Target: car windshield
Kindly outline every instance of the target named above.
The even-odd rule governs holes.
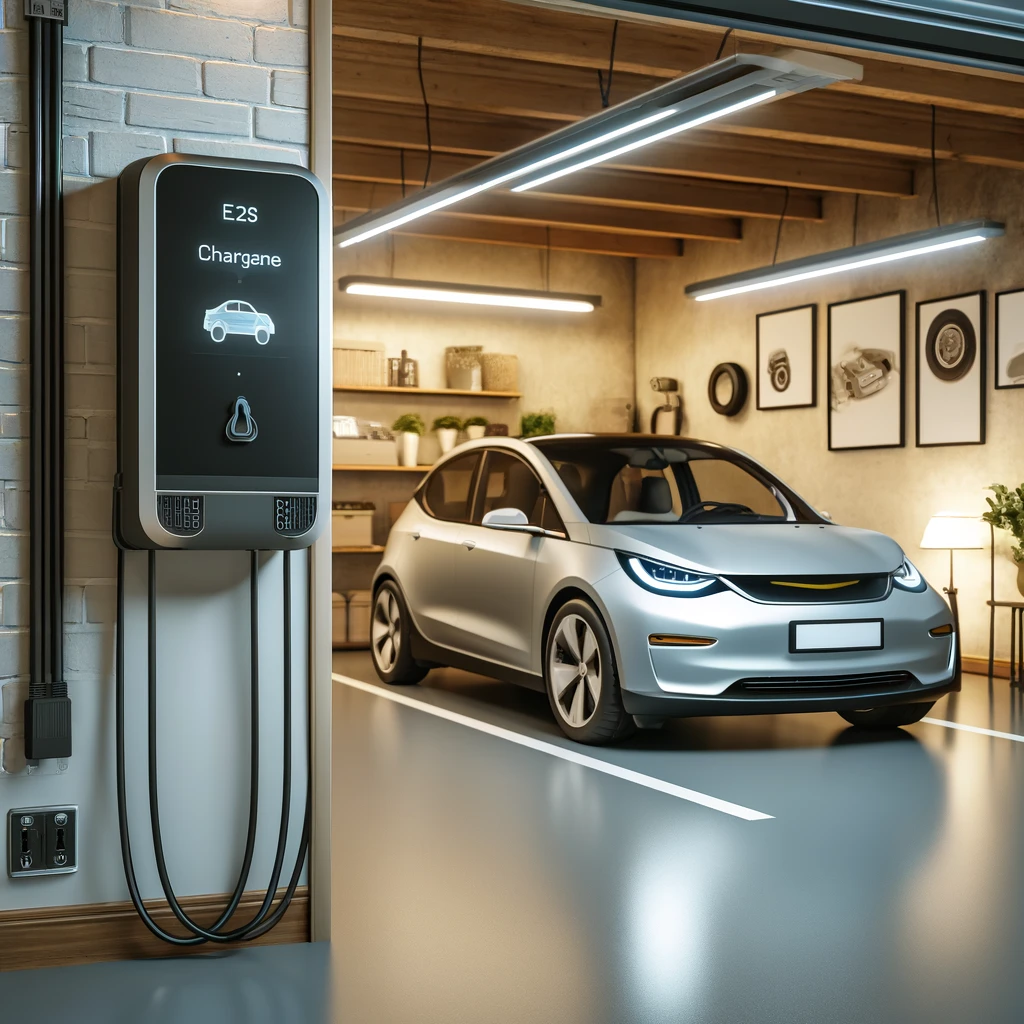
[[[787,487],[747,457],[717,445],[667,438],[622,438],[583,437],[546,439],[533,442],[548,460],[589,521],[595,523],[635,524],[806,523],[821,524],[827,522]]]

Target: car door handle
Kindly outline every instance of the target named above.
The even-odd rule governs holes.
[[[421,536],[421,535],[419,531],[414,531],[410,534],[413,540],[419,540]]]
[[[465,547],[470,550],[474,549],[476,546],[476,542],[472,540],[464,540],[460,543]]]

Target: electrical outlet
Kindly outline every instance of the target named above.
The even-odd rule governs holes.
[[[25,808],[13,809],[8,812],[8,874],[12,878],[71,873],[77,870],[78,863],[77,842],[78,808],[65,807]]]

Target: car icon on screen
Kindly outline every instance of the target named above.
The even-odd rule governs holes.
[[[229,334],[254,336],[258,344],[266,345],[275,331],[274,323],[268,315],[257,311],[252,305],[244,301],[237,300],[225,302],[205,313],[204,330],[209,332],[213,342],[221,343]]]

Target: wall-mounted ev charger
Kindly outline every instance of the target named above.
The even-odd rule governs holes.
[[[118,546],[117,777],[122,852],[129,891],[141,918],[155,935],[178,946],[252,939],[280,921],[296,888],[308,848],[310,808],[308,795],[302,837],[284,897],[273,907],[283,869],[290,813],[291,771],[291,551],[310,548],[330,517],[331,309],[331,212],[324,187],[301,167],[167,154],[130,165],[119,178],[118,468],[114,486],[114,539]],[[217,923],[203,928],[184,913],[171,887],[164,858],[157,782],[156,551],[192,550],[250,551],[251,748],[249,821],[241,872],[231,899]],[[136,882],[128,826],[125,751],[124,571],[126,551],[147,550],[149,577],[149,774],[151,827],[158,875],[171,910],[188,934],[175,936],[160,928],[145,908]],[[256,838],[259,765],[258,552],[284,551],[283,800],[277,855],[264,902],[250,922],[228,929],[246,886]]]

